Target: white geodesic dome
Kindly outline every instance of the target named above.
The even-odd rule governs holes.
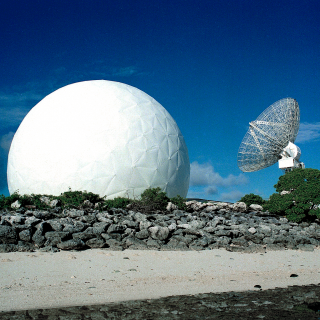
[[[125,84],[111,81],[97,80],[76,83],[60,88],[43,99],[29,112],[20,125],[13,139],[8,156],[8,185],[10,194],[17,191],[21,194],[42,194],[59,195],[67,190],[92,192],[111,199],[118,196],[138,197],[146,188],[160,187],[170,197],[178,195],[186,197],[189,185],[190,167],[187,148],[183,137],[175,121],[159,103],[141,90]]]

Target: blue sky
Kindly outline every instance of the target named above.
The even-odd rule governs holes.
[[[237,167],[237,154],[240,143],[248,128],[249,121],[255,120],[264,109],[281,98],[292,97],[298,101],[301,114],[301,126],[296,143],[302,150],[301,160],[309,167],[320,169],[319,153],[320,149],[320,2],[316,0],[268,0],[264,1],[248,0],[197,0],[152,1],[96,0],[60,1],[11,0],[0,2],[0,194],[9,195],[6,180],[7,155],[11,140],[21,121],[31,108],[49,93],[65,85],[79,81],[99,79],[118,81],[137,87],[153,97],[165,107],[176,121],[187,143],[191,165],[191,178],[188,196],[216,200],[237,201],[245,194],[253,192],[267,198],[275,191],[273,187],[282,172],[276,165],[254,173],[242,173]]]

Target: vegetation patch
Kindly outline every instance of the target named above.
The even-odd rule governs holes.
[[[263,206],[263,208],[271,213],[284,216],[290,221],[296,222],[307,221],[313,221],[317,218],[320,219],[320,171],[316,169],[302,169],[298,168],[286,173],[280,177],[278,182],[275,186],[277,193],[272,194],[269,200]]]
[[[252,204],[256,204],[261,205],[265,204],[266,201],[260,196],[252,193],[248,194],[247,194],[244,196],[238,201],[243,202],[248,206],[250,206]]]
[[[117,197],[113,199],[107,199],[91,192],[83,191],[73,191],[70,189],[59,196],[45,195],[21,195],[17,192],[13,193],[11,196],[7,197],[0,195],[0,209],[12,209],[11,205],[18,200],[21,207],[33,207],[37,209],[45,210],[51,208],[50,201],[57,200],[57,206],[64,208],[82,208],[87,200],[97,209],[102,210],[107,210],[113,208],[125,208],[130,204],[131,208],[145,213],[158,210],[161,211],[165,211],[169,202],[171,202],[178,206],[179,209],[186,210],[186,204],[185,206],[186,199],[180,196],[179,195],[171,199],[159,188],[150,188],[145,190],[141,195],[140,199],[134,200],[123,197]]]

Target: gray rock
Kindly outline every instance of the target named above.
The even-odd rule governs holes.
[[[42,222],[36,226],[37,230],[35,232],[32,237],[32,240],[35,246],[39,248],[43,246],[46,241],[46,237],[45,239],[44,234],[47,230],[49,230],[51,229],[47,226],[51,226],[49,224],[45,222]]]
[[[52,213],[51,213],[47,211],[42,210],[40,211],[34,211],[33,214],[36,218],[44,220],[50,219],[52,217]]]
[[[133,215],[134,220],[138,222],[145,221],[147,220],[147,216],[146,215],[139,212],[135,212]]]
[[[141,240],[131,237],[133,238],[127,238],[125,242],[125,247],[127,248],[139,250],[148,248],[147,247],[147,244]]]
[[[132,228],[137,229],[139,228],[139,224],[138,222],[126,219],[127,220],[123,220],[121,223],[121,225]]]
[[[195,201],[190,204],[196,207],[197,211],[191,210],[190,205],[187,212],[180,210],[167,211],[163,213],[156,212],[145,215],[141,213],[127,210],[115,209],[99,212],[91,208],[85,210],[71,209],[61,212],[60,208],[45,210],[26,210],[21,208],[14,211],[4,210],[0,211],[0,241],[3,252],[35,249],[33,245],[42,250],[57,250],[56,246],[69,241],[69,237],[78,240],[71,245],[77,247],[76,243],[80,243],[79,248],[100,247],[105,245],[106,249],[123,250],[124,248],[141,249],[174,250],[174,245],[181,250],[202,250],[218,248],[225,248],[231,251],[252,252],[263,251],[265,246],[270,250],[282,250],[286,248],[305,250],[311,250],[320,245],[320,226],[318,222],[310,223],[296,223],[288,222],[286,218],[273,216],[265,212],[257,211],[255,207],[249,209],[254,211],[245,212],[235,211],[242,206],[223,203],[199,203]],[[23,244],[24,249],[19,248],[18,240]],[[32,247],[26,249],[26,244]]]
[[[19,201],[20,200],[17,200],[11,204],[11,208],[14,209],[18,209],[22,206],[21,205]]]
[[[31,238],[32,235],[30,230],[29,229],[25,229],[27,230],[24,230],[19,233],[19,237],[22,241],[29,242],[30,242]]]
[[[173,211],[178,209],[178,206],[172,203],[173,202],[168,202],[168,204],[166,208],[167,211]]]
[[[237,239],[232,239],[232,244],[239,246],[244,247],[248,246],[248,241],[246,239],[242,238],[235,238]]]
[[[65,225],[62,231],[71,233],[75,233],[83,231],[88,225],[80,221],[74,221],[74,224],[65,224]],[[62,220],[61,218],[60,222]]]
[[[57,247],[62,250],[76,250],[83,249],[85,247],[85,243],[80,239],[71,239],[57,244]]]
[[[215,231],[214,234],[216,236],[229,236],[231,232],[230,230],[219,229]]]
[[[202,238],[194,240],[189,246],[192,250],[192,246],[198,247],[202,247],[203,248],[208,246],[209,242],[209,241],[206,237],[202,237]]]
[[[40,201],[47,205],[48,207],[50,205],[50,201],[51,201],[49,197],[45,196],[41,196],[43,197],[40,197]]]
[[[51,201],[50,202],[49,206],[52,208],[54,208],[60,204],[58,203],[60,203],[58,199],[55,199]]]
[[[14,244],[0,244],[0,253],[14,252],[18,251],[18,246]]]
[[[262,211],[263,209],[264,208],[260,205],[256,204],[251,204],[249,207],[250,210],[257,211]]]
[[[7,244],[15,244],[17,241],[17,234],[13,227],[0,225],[0,243]]]
[[[8,221],[11,225],[24,224],[26,219],[25,217],[21,216],[10,216],[8,217],[7,217],[6,221]]]
[[[101,222],[105,222],[111,224],[113,222],[109,217],[108,213],[106,212],[100,212],[102,213],[98,213],[96,216],[96,219]]]
[[[314,246],[310,244],[300,244],[296,247],[300,250],[303,251],[314,251]]]
[[[37,225],[37,224],[41,222],[41,220],[37,218],[32,216],[33,217],[30,217],[26,218],[25,223],[28,227]]]
[[[111,239],[114,239],[120,242],[121,242],[123,237],[124,239],[126,235],[123,233],[124,234],[114,233],[110,233],[109,235]]]
[[[214,238],[215,241],[214,244],[218,244],[220,248],[221,247],[228,245],[231,241],[231,239],[229,237],[224,236],[220,237]]]
[[[18,241],[17,247],[17,251],[20,252],[31,252],[35,251],[35,249],[34,245],[28,242],[22,241]]]
[[[170,240],[169,242],[174,239],[178,242],[183,242],[187,245],[194,241],[194,240],[198,238],[197,236],[191,235],[184,235],[186,236],[178,235],[174,235]]]
[[[126,226],[123,225],[113,224],[111,225],[110,225],[107,231],[107,233],[122,233],[126,230]]]
[[[48,220],[47,223],[49,223],[51,227],[54,231],[61,231],[63,230],[63,226],[58,219],[54,219],[56,220]]]
[[[232,206],[232,210],[236,212],[246,212],[247,210],[247,205],[243,202],[237,202]]]
[[[173,238],[171,238],[168,243],[164,246],[161,247],[161,250],[168,250],[172,251],[177,250],[190,250],[185,242],[183,242]]]
[[[172,223],[169,225],[168,224],[168,228],[169,232],[172,232],[176,230],[177,228],[176,222],[175,224],[174,222]]]
[[[96,218],[95,215],[85,215],[81,217],[81,221],[85,223],[92,224],[95,222],[96,222]]]
[[[85,241],[100,235],[103,233],[104,229],[105,228],[102,228],[88,227],[85,231],[77,233],[73,233],[72,235],[73,239],[80,239],[84,241]]]
[[[142,230],[147,229],[152,226],[152,223],[149,221],[140,221],[139,225],[139,229]]]
[[[88,200],[84,200],[84,201],[81,207],[84,208],[93,208],[94,206],[95,205]]]
[[[163,244],[159,241],[153,239],[149,239],[146,244],[147,244],[148,248],[153,249],[160,249],[162,245]]]
[[[169,234],[169,229],[167,227],[155,226],[154,227],[150,227],[148,230],[151,237],[156,240],[163,240],[167,239],[167,238]]]
[[[51,252],[53,253],[61,251],[57,248],[53,246],[46,246],[44,247],[43,247],[39,249],[37,249],[41,252]]]
[[[101,248],[105,246],[106,244],[106,243],[103,239],[99,238],[93,238],[91,239],[87,241],[86,240],[86,245],[90,247],[91,248]]]
[[[259,225],[259,228],[258,229],[260,233],[262,233],[267,236],[271,235],[272,231],[270,227],[266,225]]]
[[[71,209],[67,210],[67,209],[63,211],[63,214],[69,217],[74,218],[83,217],[85,213],[84,210]]]
[[[58,231],[51,231],[45,233],[44,236],[47,240],[45,243],[45,246],[55,246],[59,243],[66,239],[70,234],[68,232]]]
[[[202,232],[198,230],[192,229],[184,229],[183,232],[185,234],[200,236],[202,236]]]
[[[118,241],[115,239],[109,239],[105,241],[106,247],[110,250],[117,251],[121,251],[123,250],[122,243]]]
[[[252,227],[248,229],[248,233],[249,232],[252,234],[254,234],[258,231],[253,227]]]
[[[149,237],[149,233],[147,229],[144,229],[138,232],[136,232],[135,237],[139,239],[145,239]]]

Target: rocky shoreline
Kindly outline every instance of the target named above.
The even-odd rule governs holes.
[[[48,210],[37,210],[33,208],[18,208],[0,211],[0,252],[18,252],[38,250],[48,252],[56,252],[60,250],[83,250],[91,248],[103,248],[109,250],[137,249],[142,250],[207,250],[221,248],[237,252],[264,252],[268,250],[297,249],[311,251],[320,245],[320,224],[317,220],[312,223],[299,223],[289,222],[286,218],[272,215],[262,211],[262,207],[258,205],[247,207],[245,203],[239,202],[234,204],[217,202],[202,203],[195,201],[188,201],[186,211],[179,210],[169,202],[166,212],[154,212],[145,214],[127,209],[113,209],[102,211],[96,210],[91,203],[85,202],[81,209],[63,209],[59,207],[54,207]]]

